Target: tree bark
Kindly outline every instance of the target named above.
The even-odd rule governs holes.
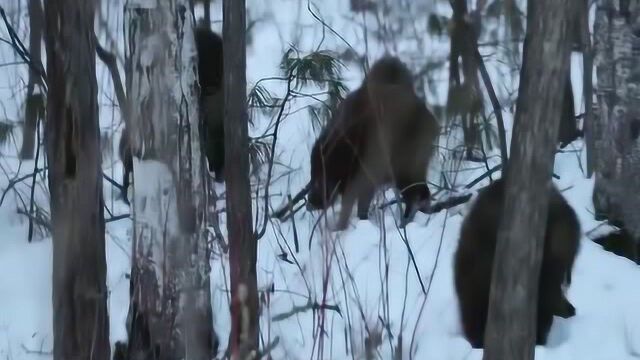
[[[225,163],[234,165],[226,170],[227,195],[226,199],[227,215],[227,225],[230,247],[231,313],[232,325],[229,346],[233,358],[244,359],[258,350],[258,301],[256,271],[257,249],[257,241],[252,229],[251,195],[249,177],[248,128],[248,118],[246,96],[246,9],[244,0],[223,0],[223,11],[224,67],[225,119]]]
[[[591,178],[595,169],[595,162],[596,152],[594,139],[596,135],[592,132],[594,128],[593,103],[593,51],[591,41],[591,34],[589,28],[589,0],[582,0],[580,4],[580,18],[579,25],[580,37],[583,59],[583,93],[585,104],[585,108],[583,122],[583,130],[586,147],[587,177]]]
[[[129,2],[125,12],[127,48],[127,87],[130,127],[128,132],[134,158],[133,214],[134,231],[129,315],[127,321],[129,337],[128,352],[130,358],[149,357],[156,359],[209,359],[214,357],[215,340],[211,310],[209,256],[206,240],[205,203],[205,165],[200,149],[198,129],[198,88],[196,78],[196,56],[193,32],[193,15],[188,13],[188,0],[153,2],[139,0]]]
[[[24,160],[33,159],[38,121],[43,119],[45,114],[45,103],[43,91],[41,87],[41,75],[32,68],[30,68],[25,105],[25,116],[23,132],[23,139],[20,154],[20,158]],[[42,57],[41,46],[43,35],[44,18],[42,6],[39,0],[28,0],[29,24],[29,50],[35,66],[40,66]]]
[[[541,0],[530,0],[528,4],[527,24],[519,91],[510,159],[506,173],[506,194],[502,220],[499,227],[491,286],[490,302],[485,340],[484,359],[533,359],[536,338],[537,298],[546,217],[548,212],[548,197],[563,97],[557,95],[563,93],[570,57],[569,35],[572,3],[567,1]]]
[[[640,32],[628,18],[634,19],[640,15],[640,5],[637,1],[628,3],[629,9],[620,9],[617,2],[600,0],[596,2],[597,7],[594,26],[594,60],[597,71],[597,102],[593,104],[593,134],[595,145],[595,186],[593,196],[596,218],[601,219],[607,218],[614,223],[623,227],[636,241],[640,241],[640,212],[638,208],[640,201],[640,95],[637,90],[638,83],[637,75],[640,71]]]
[[[54,359],[109,359],[110,353],[107,305],[106,270],[101,160],[95,63],[94,22],[95,2],[91,0],[78,2],[73,0],[47,0],[45,5],[48,99],[46,132],[53,245],[53,293]]]

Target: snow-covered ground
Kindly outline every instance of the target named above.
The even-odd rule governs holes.
[[[323,220],[314,228],[320,214],[301,211],[295,217],[295,223],[272,221],[259,243],[258,272],[259,289],[274,291],[265,293],[261,316],[262,338],[265,345],[278,341],[272,353],[273,359],[365,359],[367,343],[381,359],[390,359],[401,350],[403,359],[481,359],[482,350],[472,350],[462,335],[453,284],[452,259],[465,205],[428,216],[420,213],[405,230],[397,229],[398,209],[394,205],[371,216],[371,221],[360,221],[353,216],[349,230],[338,233],[327,231]],[[633,263],[603,250],[584,235],[567,295],[578,311],[572,319],[555,318],[547,346],[535,348],[537,359],[640,359],[640,269]],[[24,216],[16,213],[20,198],[11,190],[0,207],[0,359],[47,359],[52,348],[51,309],[51,239],[37,236],[27,244],[28,224]],[[269,1],[249,1],[250,16],[261,19],[255,26],[247,63],[250,86],[260,79],[280,75],[278,67],[282,55],[291,43],[303,52],[315,49],[346,49],[345,40],[362,53],[366,50],[373,61],[386,50],[401,54],[416,52],[416,41],[403,41],[395,50],[369,38],[365,44],[362,28],[353,22],[363,20],[348,14],[346,1],[330,0],[310,4],[312,9],[333,31],[323,26],[310,14],[305,1],[279,0]],[[276,164],[271,203],[274,209],[283,203],[287,193],[295,193],[309,180],[308,157],[315,135],[304,107],[311,101],[299,99],[291,103],[280,130],[276,152],[279,161],[294,170],[287,177],[276,176],[291,169]],[[126,337],[124,322],[128,305],[129,240],[131,221],[121,220],[107,224],[108,287],[112,342]],[[591,197],[593,181],[584,177],[585,154],[580,139],[556,156],[555,173],[561,177],[556,183],[580,217],[583,235],[601,224],[593,220]],[[211,279],[215,329],[224,338],[229,332],[228,258],[219,252],[213,257]],[[0,94],[4,117],[15,121],[22,116],[19,106],[25,91],[14,91],[21,78],[26,80],[26,69],[14,66],[0,67]],[[439,183],[440,172],[455,168],[464,169],[456,175],[446,174],[460,187],[486,172],[483,167],[467,171],[478,164],[456,164],[443,149],[430,169],[430,181]],[[101,126],[108,132],[119,122],[117,110],[112,107],[111,84],[103,65],[98,61]],[[10,178],[32,172],[33,161],[18,162],[14,143],[1,147],[0,166],[7,176],[0,176],[0,192],[9,186]],[[115,1],[102,5],[109,30],[122,30],[120,5]],[[428,105],[443,104],[446,98],[446,68],[436,77],[441,84],[437,93],[427,95]],[[424,40],[425,56],[442,56],[448,52],[448,41]],[[496,61],[488,61],[500,95],[515,85],[502,77]],[[349,63],[344,73],[346,85],[353,91],[363,77],[358,67]],[[128,208],[114,199],[111,186],[105,182],[105,200],[114,215],[128,212]],[[119,180],[121,173],[120,165],[106,156],[104,171]],[[284,97],[285,82],[269,81],[264,84],[275,96]],[[3,62],[16,61],[7,44],[0,44],[0,57]],[[581,89],[580,63],[576,60],[573,69],[574,89]],[[262,134],[271,119],[259,118],[251,135]],[[47,209],[45,188],[37,188],[36,199]],[[23,197],[28,195],[30,181],[16,185]],[[505,112],[509,139],[512,114]],[[443,136],[439,143],[443,146],[450,141]],[[219,19],[219,1],[213,18]],[[330,211],[326,221],[331,222],[334,216]],[[488,184],[486,179],[474,189]],[[582,98],[575,96],[578,107]],[[15,141],[20,145],[18,130]]]

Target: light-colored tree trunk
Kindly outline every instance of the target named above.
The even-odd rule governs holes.
[[[545,226],[548,210],[548,198],[563,97],[563,91],[569,66],[570,50],[569,34],[573,6],[571,2],[552,0],[529,0],[527,15],[527,29],[524,46],[523,61],[511,149],[511,155],[506,172],[506,190],[502,221],[499,227],[493,268],[485,342],[484,359],[533,359],[536,340],[538,285],[541,264]]]
[[[225,115],[225,164],[232,164],[225,170],[227,193],[226,201],[227,207],[227,225],[230,248],[231,312],[232,325],[229,346],[233,359],[246,359],[257,352],[259,331],[257,282],[256,271],[257,249],[257,239],[252,229],[251,193],[249,179],[248,124],[248,117],[246,95],[246,9],[244,0],[223,0],[224,75]]]
[[[48,99],[46,133],[51,209],[53,252],[53,293],[54,359],[110,359],[110,353],[107,302],[105,244],[105,226],[103,212],[103,195],[95,61],[94,24],[95,0],[78,1],[72,0],[46,0],[45,5]]]
[[[40,73],[33,68],[30,68],[27,86],[27,94],[25,104],[25,114],[22,143],[20,154],[20,159],[33,159],[38,121],[44,119],[45,102],[43,90],[41,86],[42,79]],[[43,34],[44,18],[42,6],[39,0],[28,0],[29,24],[29,49],[31,57],[34,62],[32,67],[41,68],[41,49]]]
[[[595,184],[593,200],[597,218],[606,218],[626,228],[629,234],[640,241],[640,94],[639,88],[640,60],[640,31],[634,23],[640,14],[640,4],[636,1],[629,1],[629,17],[625,16],[625,11],[621,11],[618,1],[600,0],[596,2],[597,7],[594,26],[594,46],[597,81],[596,91],[597,101],[593,107],[593,133],[596,151],[595,162]]]
[[[133,215],[134,227],[131,284],[131,302],[128,320],[129,340],[129,356],[153,355],[160,359],[211,359],[214,339],[210,299],[209,256],[205,233],[205,173],[200,149],[198,129],[198,87],[196,77],[196,55],[193,33],[194,19],[186,0],[157,1],[129,1],[125,11],[127,50],[127,88],[130,125],[130,142],[134,157]]]

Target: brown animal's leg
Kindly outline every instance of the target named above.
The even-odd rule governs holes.
[[[575,316],[576,312],[575,308],[566,298],[564,294],[560,294],[557,301],[556,308],[553,314],[566,319]]]
[[[413,220],[413,218],[420,207],[419,189],[420,189],[422,185],[416,183],[416,182],[405,177],[399,177],[397,180],[397,187],[401,192],[401,196],[405,207],[402,218],[401,225],[404,226]]]
[[[375,191],[372,186],[368,185],[361,189],[359,193],[357,210],[359,219],[364,220],[368,220],[369,209],[375,193]]]
[[[333,228],[334,231],[338,231],[345,230],[349,223],[349,219],[354,205],[357,199],[357,193],[352,189],[348,189],[342,196],[342,205],[340,211],[338,220],[336,224]]]

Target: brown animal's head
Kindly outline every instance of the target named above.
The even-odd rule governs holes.
[[[401,191],[402,198],[405,204],[405,210],[403,218],[408,221],[411,220],[417,211],[425,212],[428,211],[430,204],[431,193],[426,183],[420,183],[418,184],[414,184],[406,188]]]

